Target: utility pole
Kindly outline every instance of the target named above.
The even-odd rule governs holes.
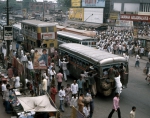
[[[7,26],[9,26],[9,0],[7,0],[6,3],[7,16]],[[10,44],[10,40],[7,40],[7,57],[9,57],[10,50],[10,46],[9,48]]]

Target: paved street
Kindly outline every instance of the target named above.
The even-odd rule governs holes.
[[[143,68],[145,67],[146,61],[147,60],[140,60],[140,68],[136,68],[134,67],[135,59],[136,58],[132,57],[130,59],[129,67],[130,71],[129,76],[129,81],[128,88],[123,90],[123,91],[120,98],[120,103],[122,118],[129,118],[129,113],[131,110],[132,106],[136,106],[137,107],[136,114],[136,118],[150,118],[150,111],[149,113],[150,107],[150,86],[148,86],[145,80],[145,76],[146,77],[143,73]],[[94,99],[95,105],[95,109],[93,118],[107,118],[109,113],[110,112],[112,107],[112,103],[113,95],[109,97],[104,97],[99,95]],[[2,104],[2,100],[0,97],[0,118],[10,118],[10,115],[5,114],[3,105]],[[63,113],[61,113],[62,118],[70,118],[71,110],[70,108],[65,108],[65,112]],[[56,104],[59,108],[59,104],[58,95],[57,97],[57,102]],[[117,118],[117,113],[114,113],[113,117],[111,118]],[[69,79],[68,82],[68,83],[72,83],[73,79]],[[63,85],[66,85],[66,82],[64,82]]]

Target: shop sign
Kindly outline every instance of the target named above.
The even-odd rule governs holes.
[[[120,20],[124,20],[137,21],[143,21],[150,22],[150,16],[144,15],[135,15],[125,14],[121,14],[120,16]]]
[[[49,32],[51,33],[41,33],[42,37],[42,39],[48,40],[51,39],[55,39],[55,33],[53,32]]]
[[[133,27],[133,21],[120,20],[116,20],[116,26],[127,27]]]

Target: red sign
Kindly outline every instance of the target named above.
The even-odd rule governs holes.
[[[120,20],[124,20],[137,21],[141,21],[150,22],[150,16],[144,15],[135,15],[125,14],[121,14],[120,16]]]

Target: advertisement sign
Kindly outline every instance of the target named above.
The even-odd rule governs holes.
[[[13,40],[13,35],[12,26],[4,26],[3,30],[4,34],[4,40]]]
[[[82,8],[70,8],[69,14],[69,18],[70,20],[74,20],[83,21],[84,19],[84,9]]]
[[[103,23],[103,8],[84,8],[84,20],[85,22],[98,23]]]
[[[33,64],[34,69],[47,69],[48,63],[48,55],[49,51],[48,53],[49,50],[44,48],[35,48],[35,50]]]
[[[55,33],[53,32],[49,32],[51,33],[41,33],[42,40],[43,39],[47,40],[51,39],[55,39]]]
[[[117,20],[118,18],[118,13],[110,13],[110,15],[109,19],[113,20]]]
[[[144,15],[134,15],[130,14],[132,15],[128,14],[121,14],[120,16],[120,20],[124,20],[137,21],[141,21],[150,22],[150,16]]]
[[[105,0],[82,0],[82,7],[105,7]]]
[[[71,6],[74,7],[80,7],[81,5],[81,0],[71,0]]]
[[[133,21],[120,20],[116,20],[116,26],[127,27],[133,27]]]

